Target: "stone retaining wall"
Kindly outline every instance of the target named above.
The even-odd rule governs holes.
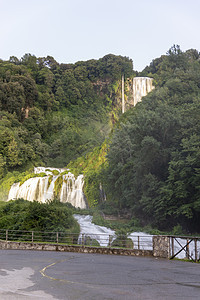
[[[7,241],[9,242],[4,241],[0,241],[0,249],[5,249],[26,250],[31,250],[52,251],[59,251],[68,252],[89,253],[95,253],[104,254],[121,255],[142,256],[153,256],[153,251],[149,250],[126,249],[97,247],[77,246],[64,245],[58,244],[37,243],[19,242],[15,242]]]
[[[170,252],[170,238],[166,236],[153,236],[153,250],[149,250],[127,249],[116,248],[102,247],[83,246],[75,245],[70,245],[56,244],[42,243],[20,242],[4,241],[0,241],[0,249],[36,250],[45,251],[59,251],[68,252],[89,253],[110,254],[115,255],[119,255],[142,256],[151,256],[165,258],[169,258]]]

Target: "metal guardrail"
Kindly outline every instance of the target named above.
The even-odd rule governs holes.
[[[118,247],[128,249],[148,250],[152,250],[153,248],[152,236],[139,236],[129,237],[125,238],[114,235],[105,234],[81,233],[52,232],[34,231],[11,230],[5,229],[0,229],[0,240],[7,241],[16,241],[36,243],[42,243],[40,242],[49,243],[58,243],[62,244],[63,243],[67,245],[79,245],[86,246],[101,247],[116,248]]]

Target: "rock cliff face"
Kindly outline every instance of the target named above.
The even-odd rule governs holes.
[[[126,111],[137,104],[139,102],[143,99],[141,98],[145,96],[154,89],[153,83],[153,79],[148,77],[134,77],[133,80],[130,78],[123,79],[124,78],[122,75],[122,79],[117,81],[113,85],[110,80],[100,81],[100,80],[92,84],[95,86],[96,92],[100,95],[107,93],[107,94],[110,99],[109,101],[112,102],[113,107],[114,107],[120,110],[121,110],[122,107],[122,113]],[[123,95],[123,91],[124,93],[124,98]]]
[[[153,83],[153,79],[148,77],[136,77],[134,78],[133,79],[133,104],[134,106],[139,102],[141,101],[143,96],[145,96],[151,91],[154,89]]]

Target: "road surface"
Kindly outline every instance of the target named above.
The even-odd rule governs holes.
[[[163,259],[123,256],[92,254],[86,254],[45,251],[5,250],[0,250],[0,300],[14,300],[18,299],[35,300],[40,299],[91,300],[112,300],[154,299],[158,300],[162,299],[200,299],[200,264],[178,261],[171,261]]]

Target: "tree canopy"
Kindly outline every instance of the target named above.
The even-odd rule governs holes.
[[[183,53],[178,46],[173,46],[164,57],[154,60],[140,75],[153,77],[157,88],[144,98],[133,110],[128,112],[114,133],[112,139],[107,157],[108,161],[108,167],[106,174],[105,186],[110,196],[110,201],[117,204],[120,210],[130,210],[135,217],[140,219],[143,225],[150,224],[161,229],[171,229],[179,223],[186,232],[199,232],[200,218],[199,176],[200,118],[200,54],[195,50],[189,50]]]
[[[98,60],[81,61],[74,64],[60,64],[51,56],[37,58],[36,56],[27,53],[20,59],[13,56],[7,61],[0,61],[0,142],[0,153],[1,157],[0,172],[0,179],[8,172],[14,169],[25,168],[28,161],[34,165],[43,164],[56,167],[64,167],[72,160],[100,145],[108,134],[112,127],[110,121],[112,117],[111,111],[115,110],[115,114],[121,113],[118,108],[121,73],[132,76],[132,62],[129,58],[110,54]]]
[[[26,165],[45,165],[63,167],[69,165],[75,171],[85,173],[85,191],[92,207],[104,201],[102,195],[106,195],[107,202],[121,213],[127,212],[140,221],[142,225],[150,225],[163,230],[172,230],[178,226],[187,232],[199,232],[200,224],[199,171],[200,143],[200,55],[194,48],[183,52],[178,45],[173,45],[166,54],[153,60],[138,76],[152,77],[156,88],[134,107],[121,116],[121,84],[120,80],[123,73],[126,79],[135,76],[130,58],[109,54],[98,60],[81,61],[74,64],[60,64],[51,56],[39,58],[27,53],[20,59],[13,56],[9,61],[0,61],[0,178],[10,178],[9,185],[14,179],[8,175],[13,171],[18,172],[26,170]],[[126,87],[125,96],[131,91]],[[109,136],[109,141],[103,143]]]

